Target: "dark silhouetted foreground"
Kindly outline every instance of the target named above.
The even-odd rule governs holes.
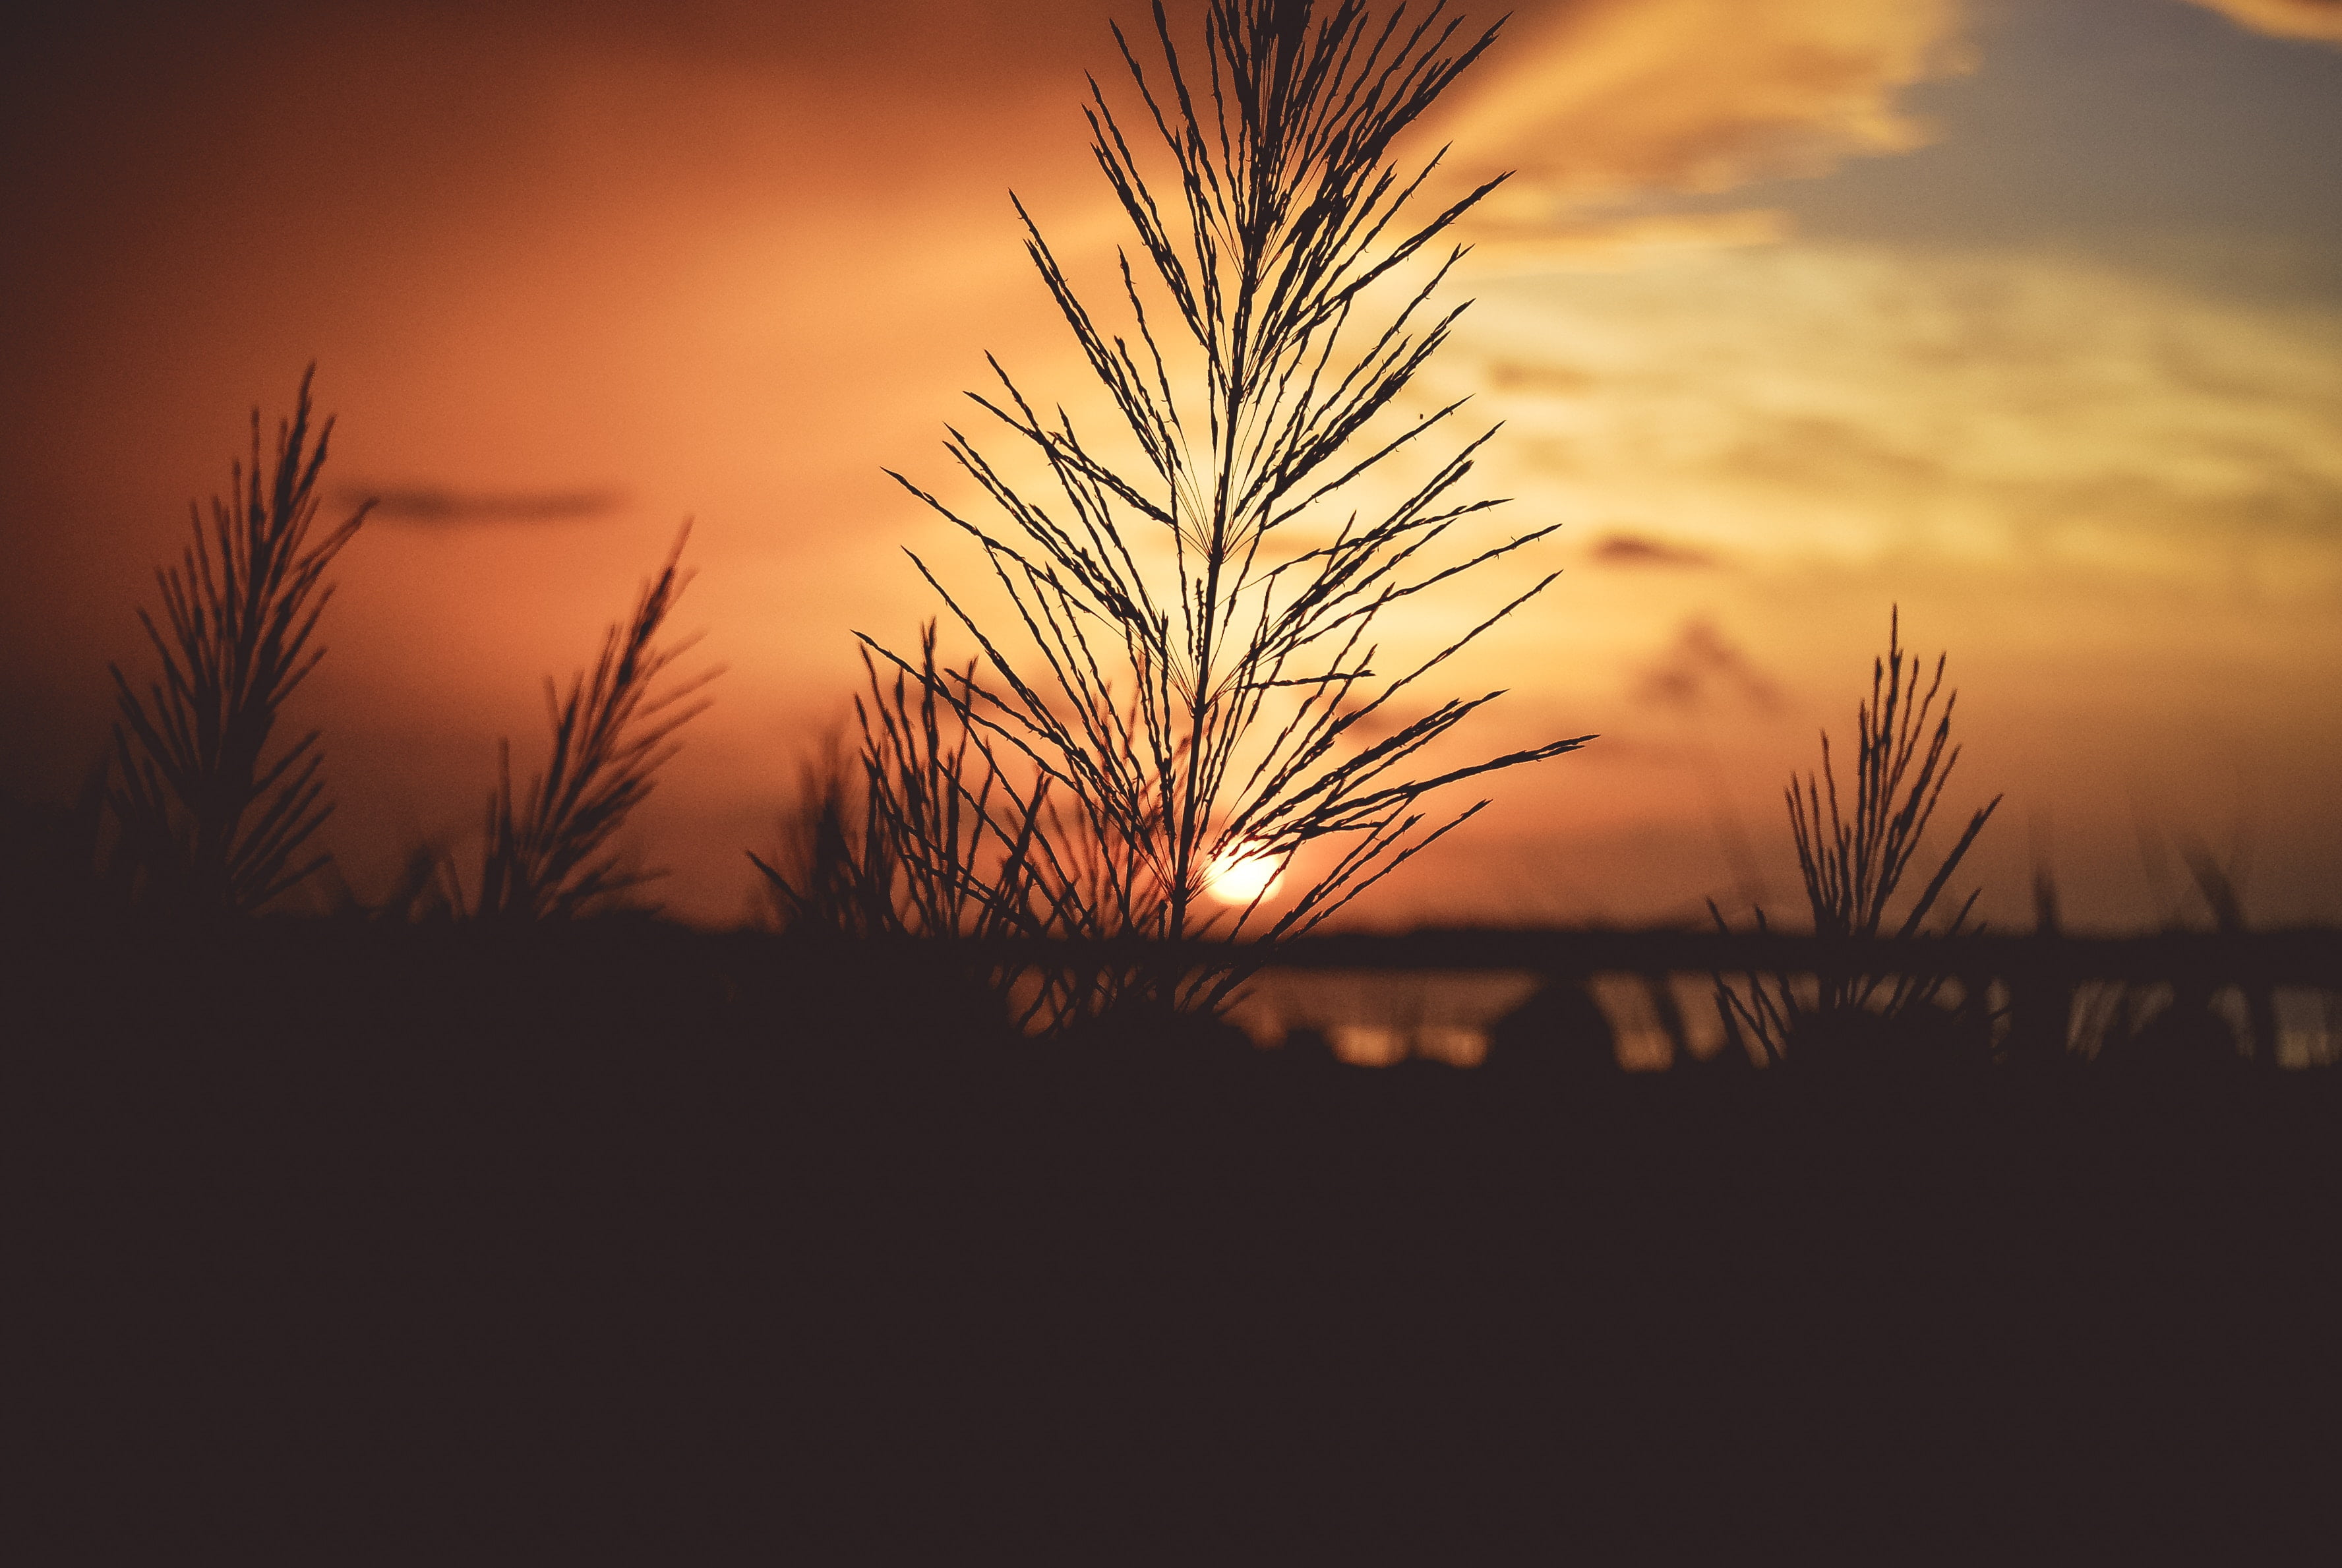
[[[1860,1560],[2245,1561],[2302,1541],[2335,1481],[2341,1077],[2170,1059],[2150,1072],[2042,1062],[1961,1073],[1768,1071],[1630,1076],[1572,1068],[1356,1070],[1156,1020],[1036,1045],[980,1020],[987,993],[890,958],[611,920],[561,929],[260,923],[224,935],[20,934],[5,1064],[15,1562],[1416,1561]]]

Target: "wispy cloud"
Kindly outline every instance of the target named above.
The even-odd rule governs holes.
[[[2248,29],[2272,36],[2320,41],[2342,45],[2342,0],[2191,0]]]
[[[1708,568],[1716,564],[1716,557],[1707,551],[1692,549],[1636,534],[1614,533],[1598,539],[1589,553],[1591,560],[1605,565],[1635,567]]]
[[[1492,283],[1425,383],[1426,399],[1476,393],[1507,429],[1488,457],[1491,488],[1682,549],[1721,551],[1758,572],[1920,558],[2029,570],[2068,555],[2092,571],[2205,590],[2204,551],[2244,551],[2257,591],[2302,604],[2341,589],[2342,319],[2325,309],[2227,302],[2106,266],[2040,252],[1951,254],[1792,244],[1769,250],[1688,257],[1665,268]]]
[[[1649,705],[1684,711],[1737,705],[1767,714],[1781,707],[1780,689],[1741,648],[1726,637],[1710,619],[1696,618],[1684,622],[1666,651],[1638,672],[1631,689],[1636,699]]]
[[[375,520],[432,527],[455,527],[504,524],[543,524],[574,522],[606,515],[625,504],[625,493],[612,487],[581,487],[546,490],[473,492],[435,485],[347,486],[339,493],[345,504],[355,504],[372,498]]]
[[[1756,6],[1733,0],[1581,0],[1526,7],[1444,131],[1474,162],[1520,171],[1489,221],[1537,225],[1602,201],[1657,191],[1717,193],[1764,176],[1820,174],[1847,156],[1900,152],[1923,144],[1928,132],[1897,105],[1897,95],[1913,84],[1967,68],[1959,9],[1951,0],[1773,0]]]

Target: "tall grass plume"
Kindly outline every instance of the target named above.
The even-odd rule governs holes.
[[[1436,456],[1395,504],[1370,508],[1357,482],[1444,440],[1462,402],[1380,427],[1465,307],[1428,308],[1464,249],[1442,239],[1502,176],[1420,219],[1401,218],[1445,156],[1402,169],[1394,144],[1495,41],[1436,5],[1375,16],[1355,0],[1212,0],[1200,59],[1182,52],[1161,5],[1153,10],[1159,68],[1115,31],[1142,115],[1129,128],[1091,82],[1091,149],[1137,243],[1117,256],[1125,328],[1104,327],[1021,203],[1028,254],[1113,409],[1114,440],[1137,454],[1123,464],[1062,408],[1046,415],[995,361],[999,390],[972,399],[1046,474],[1046,491],[1021,486],[956,428],[946,450],[999,516],[977,522],[904,478],[905,486],[976,544],[1010,616],[988,624],[916,554],[911,559],[981,656],[962,670],[866,645],[947,711],[946,727],[910,739],[955,748],[962,808],[986,817],[990,837],[1030,847],[987,868],[941,840],[918,854],[973,883],[966,895],[989,911],[1029,908],[1036,891],[1052,928],[1069,937],[1179,941],[1214,927],[1269,939],[1309,931],[1488,803],[1433,812],[1426,799],[1454,784],[1574,750],[1579,736],[1425,774],[1420,759],[1500,693],[1441,701],[1416,717],[1397,713],[1430,672],[1544,591],[1548,574],[1425,659],[1388,669],[1371,634],[1384,610],[1545,539],[1552,526],[1463,548],[1460,560],[1434,564],[1496,501],[1460,498],[1487,431]],[[1207,1011],[1226,1003],[1241,969],[1125,975],[1114,999]],[[1204,901],[1217,867],[1242,860],[1291,873],[1292,893],[1272,905],[1267,877],[1225,918]],[[911,814],[887,828],[903,841],[965,829]]]

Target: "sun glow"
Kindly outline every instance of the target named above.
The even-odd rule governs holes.
[[[1231,847],[1214,860],[1206,874],[1206,889],[1214,898],[1231,905],[1246,905],[1276,894],[1283,884],[1285,868],[1281,861],[1248,843]]]

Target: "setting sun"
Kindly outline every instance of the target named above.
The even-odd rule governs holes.
[[[1275,894],[1284,884],[1284,864],[1249,844],[1229,848],[1214,860],[1206,874],[1206,891],[1216,900],[1233,905],[1246,905]]]

